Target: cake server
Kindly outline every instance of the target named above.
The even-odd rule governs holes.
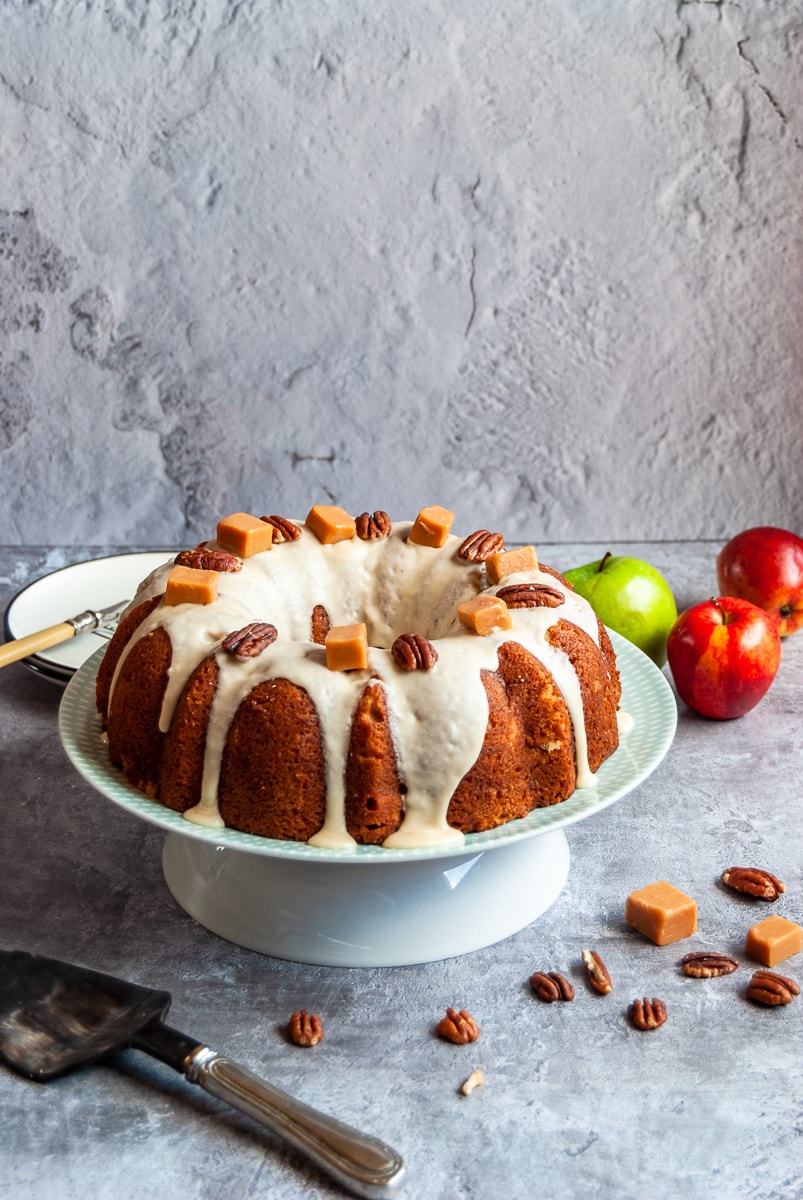
[[[109,621],[117,619],[131,601],[126,600],[98,610],[87,610],[64,621],[0,645],[0,668],[55,645],[62,643],[79,634],[90,631]]]
[[[300,1151],[353,1194],[375,1200],[395,1196],[406,1172],[402,1157],[383,1142],[319,1112],[255,1076],[244,1067],[164,1023],[172,998],[169,992],[153,990],[79,966],[18,950],[0,950],[0,1059],[16,1071],[36,1081],[47,1082],[79,1066],[91,1064],[123,1047],[142,1050],[184,1075],[187,1080],[258,1121]]]

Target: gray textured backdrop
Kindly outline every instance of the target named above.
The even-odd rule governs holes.
[[[586,0],[437,3],[195,0],[0,0],[0,450],[4,542],[178,544],[210,534],[219,515],[238,508],[303,516],[314,500],[411,516],[426,502],[454,508],[461,533],[482,524],[539,540],[724,537],[751,523],[777,523],[803,532],[801,396],[803,392],[803,30],[799,1]]]

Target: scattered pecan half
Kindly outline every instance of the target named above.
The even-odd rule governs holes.
[[[468,536],[462,543],[457,551],[458,557],[467,561],[476,562],[481,562],[502,551],[504,547],[504,536],[499,533],[493,533],[485,529],[481,529]]]
[[[582,960],[585,966],[591,986],[600,994],[609,994],[612,990],[612,984],[610,974],[605,964],[597,952],[584,949],[581,953]]]
[[[709,978],[722,976],[731,973],[737,969],[738,963],[737,959],[724,953],[699,951],[687,954],[679,961],[684,974],[698,978]]]
[[[296,1045],[304,1047],[314,1046],[323,1040],[324,1034],[321,1020],[317,1014],[309,1014],[304,1010],[293,1012],[287,1026],[288,1035]]]
[[[542,607],[554,608],[564,604],[565,598],[562,592],[556,588],[545,584],[524,583],[511,585],[502,588],[495,594],[504,601],[509,608]]]
[[[223,649],[241,658],[249,658],[258,656],[264,649],[275,641],[278,635],[276,627],[267,623],[254,622],[239,630],[231,632],[222,643]]]
[[[784,884],[776,877],[764,869],[745,867],[730,867],[722,872],[721,881],[727,886],[734,890],[768,901],[775,901],[785,890]]]
[[[438,655],[434,646],[426,637],[416,634],[403,634],[395,639],[391,649],[393,659],[397,666],[406,671],[431,669],[437,661]]]
[[[535,972],[530,978],[529,982],[535,994],[541,999],[547,1002],[562,1001],[572,1001],[575,994],[573,987],[565,977],[557,972]]]
[[[792,979],[768,970],[758,970],[753,975],[745,991],[746,997],[754,1002],[773,1007],[790,1003],[800,992],[800,986]]]
[[[242,567],[242,562],[238,557],[224,550],[208,548],[202,544],[194,549],[181,551],[175,558],[176,564],[199,570],[209,570],[219,572],[239,572]]]
[[[330,620],[327,611],[323,605],[318,604],[314,606],[311,616],[311,639],[314,643],[322,645],[325,643],[326,637],[330,629]]]
[[[480,1035],[479,1027],[474,1020],[466,1010],[457,1010],[451,1007],[447,1007],[445,1017],[436,1025],[436,1033],[444,1039],[456,1044],[465,1044],[476,1041]]]
[[[260,519],[264,522],[270,524],[273,528],[273,543],[283,543],[300,539],[302,535],[302,529],[298,525],[286,518],[277,515],[263,516]]]
[[[645,996],[643,1000],[636,998],[629,1006],[627,1011],[631,1021],[636,1028],[643,1031],[652,1030],[657,1028],[664,1024],[667,1019],[666,1007],[663,1001],[654,997],[650,1000]]]
[[[391,523],[388,513],[382,510],[377,510],[372,513],[364,512],[355,519],[356,534],[360,540],[380,540],[388,537],[391,531]]]

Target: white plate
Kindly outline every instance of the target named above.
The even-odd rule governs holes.
[[[64,693],[59,712],[59,732],[69,758],[90,784],[123,809],[166,830],[164,865],[168,884],[181,905],[205,926],[244,946],[281,957],[332,965],[369,966],[429,961],[458,954],[498,941],[533,921],[558,896],[568,874],[568,851],[562,829],[611,805],[645,780],[662,760],[673,740],[677,719],[676,701],[666,678],[639,649],[612,632],[622,680],[622,707],[634,720],[615,754],[603,764],[591,787],[576,791],[570,799],[488,832],[467,835],[464,844],[400,850],[365,846],[329,849],[259,837],[234,830],[209,830],[191,823],[136,791],[110,763],[95,705],[95,679],[102,652],[98,652],[75,675]]]
[[[90,609],[97,610],[133,598],[138,585],[150,572],[174,556],[168,550],[107,556],[74,564],[55,571],[26,586],[9,603],[4,616],[4,630],[6,641],[22,637],[66,620]],[[79,667],[110,639],[117,625],[115,620],[22,660],[32,669],[58,682],[66,683]]]

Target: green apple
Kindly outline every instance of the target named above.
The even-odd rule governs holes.
[[[677,618],[677,607],[672,591],[659,571],[645,561],[625,556],[615,556],[608,552],[602,559],[564,572],[564,576],[577,592],[587,600],[603,624],[625,637],[644,652],[661,668],[666,662],[666,646],[668,635]]]

